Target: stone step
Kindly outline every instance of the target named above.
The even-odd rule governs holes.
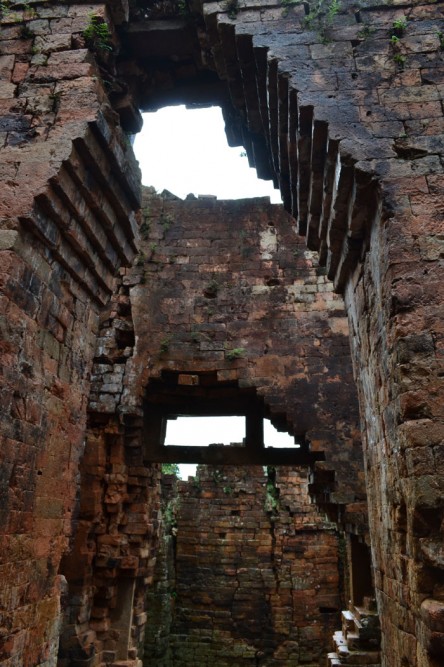
[[[353,631],[355,628],[355,618],[350,610],[343,610],[341,614],[342,618],[342,633],[346,636],[347,631]]]
[[[330,659],[330,655],[340,662],[335,663],[341,665],[343,664],[349,667],[353,667],[361,665],[370,666],[379,665],[380,655],[379,651],[373,650],[367,650],[363,649],[358,632],[347,631],[347,635],[341,631],[336,631],[333,636],[334,642],[336,646],[336,651],[328,656]],[[345,615],[346,623],[353,623],[356,621],[350,611],[343,612],[343,619]]]
[[[340,667],[342,663],[337,653],[328,653],[327,658],[327,667]]]
[[[379,654],[376,658],[370,654],[366,655],[365,654],[359,655],[350,654],[344,658],[334,651],[327,654],[327,667],[360,667],[364,665],[366,667],[380,667]]]
[[[352,605],[350,609],[350,610],[357,619],[360,620],[364,618],[370,617],[374,617],[378,616],[377,610],[369,609],[367,607],[361,606],[354,606]]]
[[[344,646],[347,647],[347,642],[343,632],[338,630],[338,631],[334,631],[333,640],[336,645],[337,649],[337,652],[339,648]]]

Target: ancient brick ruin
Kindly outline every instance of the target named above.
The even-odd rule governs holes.
[[[340,546],[334,525],[323,520],[317,514],[306,492],[306,470],[253,466],[227,467],[204,466],[193,483],[179,482],[180,493],[172,494],[168,479],[164,482],[167,514],[171,525],[167,527],[165,558],[159,553],[157,566],[165,576],[158,575],[148,601],[148,625],[145,656],[147,665],[248,665],[260,663],[284,666],[325,662],[341,603],[339,592],[340,564]]]
[[[0,286],[1,366],[0,499],[0,663],[6,666],[109,667],[239,665],[278,667],[368,664],[386,667],[441,667],[444,662],[444,566],[442,530],[444,500],[442,279],[444,246],[443,173],[444,18],[442,1],[417,1],[223,2],[119,1],[91,4],[43,0],[4,0],[0,5]],[[141,127],[140,112],[178,103],[222,106],[229,144],[244,146],[260,177],[272,179],[282,192],[283,208],[264,199],[224,202],[209,198],[183,200],[142,188],[130,139]],[[198,455],[202,467],[194,484],[162,479],[160,463],[197,455],[162,446],[166,420],[183,413],[245,416],[246,439],[232,448],[208,447]],[[280,453],[263,447],[262,422],[266,416],[301,445]]]

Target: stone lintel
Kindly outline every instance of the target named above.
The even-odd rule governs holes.
[[[311,465],[320,460],[325,460],[324,452],[310,452],[301,448],[275,448],[271,447],[255,450],[240,446],[211,446],[205,447],[168,445],[145,452],[145,461],[161,463],[189,463],[223,465]]]

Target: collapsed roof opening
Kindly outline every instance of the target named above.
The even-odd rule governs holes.
[[[153,113],[143,114],[144,124],[134,143],[134,149],[142,171],[142,180],[145,185],[153,186],[157,191],[167,190],[183,199],[190,195],[212,195],[220,199],[236,199],[269,196],[272,203],[281,203],[280,191],[274,188],[273,182],[259,179],[256,171],[249,163],[246,152],[241,146],[230,147],[227,140],[226,127],[221,107],[217,106],[190,109],[183,105],[165,107]]]
[[[144,409],[145,424],[144,431],[144,457],[146,462],[169,463],[196,463],[236,465],[306,465],[323,458],[323,453],[310,451],[309,444],[302,434],[281,446],[275,446],[276,440],[269,442],[269,446],[265,446],[264,429],[264,417],[269,417],[278,431],[290,432],[291,428],[284,414],[271,414],[261,397],[257,395],[255,387],[240,387],[237,381],[217,381],[217,372],[185,373],[164,371],[159,378],[153,378],[147,388]],[[217,417],[224,419],[236,416],[245,423],[245,436],[234,438],[239,441],[226,447],[220,441],[220,433],[211,427],[205,444],[198,447],[191,437],[191,444],[166,443],[167,422],[190,416],[198,418],[207,417],[211,420]]]

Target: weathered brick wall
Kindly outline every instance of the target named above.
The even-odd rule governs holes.
[[[346,295],[351,317],[358,386],[361,397],[373,557],[376,570],[376,583],[383,630],[385,665],[432,665],[436,667],[442,663],[444,627],[440,616],[443,604],[442,589],[442,528],[442,380],[442,326],[438,318],[440,295],[439,227],[435,211],[424,204],[420,212],[414,203],[418,195],[417,187],[439,191],[437,177],[412,177],[402,179],[406,193],[401,212],[375,228],[371,242],[380,262],[377,267],[369,260]]]
[[[312,441],[316,432],[323,433],[317,446],[342,438],[336,449],[337,455],[346,448],[355,454],[349,458],[337,483],[337,501],[355,500],[363,491],[360,453],[343,310],[340,298],[335,296],[292,228],[292,220],[280,206],[271,206],[267,199],[220,203],[213,199],[181,201],[173,197],[159,197],[145,190],[141,248],[133,268],[122,270],[115,294],[107,311],[103,314],[95,354],[89,406],[89,424],[86,450],[81,464],[80,513],[76,522],[76,540],[61,569],[69,584],[59,664],[81,659],[118,664],[129,647],[128,657],[135,661],[148,612],[148,624],[159,608],[150,596],[144,601],[145,588],[152,581],[157,543],[157,468],[144,464],[143,398],[150,379],[158,377],[162,369],[196,372],[209,369],[218,372],[222,380],[235,378],[258,388],[279,414],[286,410],[289,424]],[[299,379],[306,388],[308,373],[317,391],[315,402],[319,415],[308,414],[312,405],[300,403],[296,417],[289,401],[283,404],[274,369],[285,362],[290,370],[292,358],[286,350],[294,351],[298,368],[285,379],[295,396]],[[341,420],[335,410],[335,429],[329,434],[329,420],[323,411],[330,384],[338,402],[341,388],[347,393],[347,408]],[[119,590],[131,583],[136,594],[133,619],[128,611],[126,627],[121,626],[115,616],[121,602]],[[305,314],[306,320],[284,337],[283,323],[289,323],[288,311]],[[315,656],[329,644],[324,624],[318,632]],[[330,345],[321,353],[315,337],[322,333],[331,337]],[[314,510],[305,497],[299,512],[314,518]],[[240,359],[230,360],[228,350],[245,345]],[[266,368],[261,354],[265,345],[271,360]],[[211,265],[204,257],[212,245]],[[326,310],[326,303],[337,307],[335,314]],[[156,628],[148,627],[148,637],[156,636]],[[315,543],[311,527],[308,540]],[[340,371],[348,385],[337,378]],[[339,607],[325,602],[323,608]]]
[[[133,210],[138,206],[138,170],[111,113],[93,55],[86,49],[81,34],[88,23],[92,7],[41,2],[32,4],[5,2],[1,8],[0,67],[0,170],[2,181],[0,201],[0,313],[2,368],[0,376],[2,422],[0,440],[1,475],[0,602],[1,615],[0,660],[4,665],[52,665],[56,663],[60,625],[60,597],[65,585],[59,569],[62,556],[67,552],[75,519],[79,460],[84,448],[87,403],[100,311],[114,290],[114,271],[120,263],[128,264],[134,255],[135,220]],[[103,6],[96,8],[98,14],[106,12]]]
[[[143,455],[142,421],[140,409],[127,410],[121,404],[127,362],[133,351],[134,335],[129,289],[133,282],[122,268],[116,291],[107,310],[103,314],[96,345],[88,410],[85,451],[80,464],[79,505],[74,527],[74,538],[70,549],[63,560],[61,570],[67,580],[62,631],[57,665],[69,667],[74,664],[120,664],[120,660],[134,660],[129,664],[137,666],[137,656],[141,655],[146,621],[146,593],[152,582],[158,544],[160,476],[159,465],[146,465]]]
[[[176,586],[175,551],[177,528],[177,518],[176,514],[178,503],[177,478],[175,474],[162,474],[160,487],[161,495],[159,535],[159,541],[156,556],[156,561],[152,584],[146,592],[147,606],[147,621],[142,656],[145,664],[154,664],[158,667],[168,667],[172,664],[171,641],[171,627],[177,594]]]
[[[174,513],[173,531],[174,551],[169,550],[169,583],[163,576],[158,583],[157,596],[166,610],[169,594],[171,615],[168,642],[165,637],[166,630],[158,623],[167,620],[167,615],[150,614],[150,641],[146,644],[144,664],[161,666],[260,665],[287,667],[301,665],[324,666],[332,632],[338,622],[341,602],[339,588],[338,538],[333,525],[322,520],[308,497],[307,470],[280,467],[266,471],[261,467],[226,467],[200,466],[194,481],[178,482],[178,496],[169,499],[168,514]]]
[[[318,250],[337,289],[345,291],[361,405],[371,511],[372,546],[382,620],[385,666],[437,667],[443,659],[441,497],[442,409],[440,287],[442,280],[442,2],[412,2],[403,6],[384,3],[356,7],[346,0],[330,26],[323,18],[307,26],[302,5],[291,8],[285,17],[281,6],[239,7],[234,19],[217,3],[204,4],[206,31],[199,25],[200,60],[180,72],[199,71],[204,64],[225,79],[245,125],[242,136],[252,161],[280,183],[286,208],[292,211],[311,248]],[[113,56],[101,53],[98,66],[81,37],[91,11],[105,16],[105,7],[37,2],[30,7],[15,3],[2,15],[1,70],[1,262],[3,334],[2,403],[2,452],[5,507],[2,558],[3,576],[2,603],[6,614],[2,661],[54,662],[59,600],[58,562],[71,529],[77,467],[82,448],[85,407],[97,314],[112,292],[114,267],[130,261],[134,251],[132,210],[138,206],[138,178],[101,81],[102,76],[128,127],[138,129],[136,102],[142,85],[145,100],[160,81],[145,63],[134,64],[134,54],[121,53],[120,79],[116,83]],[[58,471],[67,469],[66,484],[54,487],[49,465]],[[116,25],[129,15],[114,3],[109,6]],[[59,433],[69,432],[69,448],[60,447]],[[333,394],[318,402],[324,417]],[[312,441],[333,443],[332,430]],[[395,20],[407,23],[392,40]],[[173,67],[169,72],[167,85],[177,85]],[[139,403],[124,391],[124,405]],[[165,278],[174,277],[174,267],[165,268]],[[43,525],[47,540],[39,552]],[[125,87],[130,78],[133,98]],[[38,458],[51,464],[40,468]]]
[[[247,118],[250,129],[265,133],[275,172],[283,190],[285,204],[297,217],[301,231],[307,231],[308,246],[318,249],[338,290],[345,289],[345,300],[350,319],[356,380],[359,388],[371,518],[371,540],[383,634],[383,665],[438,666],[444,660],[442,612],[442,539],[440,535],[442,510],[442,327],[438,313],[442,302],[442,194],[443,116],[442,3],[413,2],[401,7],[387,2],[356,6],[345,2],[330,25],[325,15],[313,28],[323,31],[327,42],[321,45],[306,22],[303,6],[295,6],[284,19],[279,9],[264,9],[259,14],[242,6],[234,21],[221,13],[219,4],[205,5],[206,24],[217,47],[213,50],[219,72],[228,80],[233,98]]]
[[[131,293],[136,341],[135,353],[131,360],[124,400],[143,394],[150,377],[159,376],[163,370],[191,373],[215,371],[220,381],[238,380],[242,386],[255,387],[272,414],[285,414],[290,431],[309,441],[312,449],[326,452],[327,462],[320,467],[331,468],[334,461],[339,461],[331,501],[341,505],[362,501],[365,497],[356,403],[349,353],[348,331],[342,299],[334,293],[314,255],[305,249],[303,239],[295,233],[291,217],[279,206],[269,204],[268,199],[219,202],[215,199],[183,200],[153,196],[146,190],[144,198],[141,247],[133,274],[139,281]],[[238,358],[230,358],[230,350],[242,350]]]

